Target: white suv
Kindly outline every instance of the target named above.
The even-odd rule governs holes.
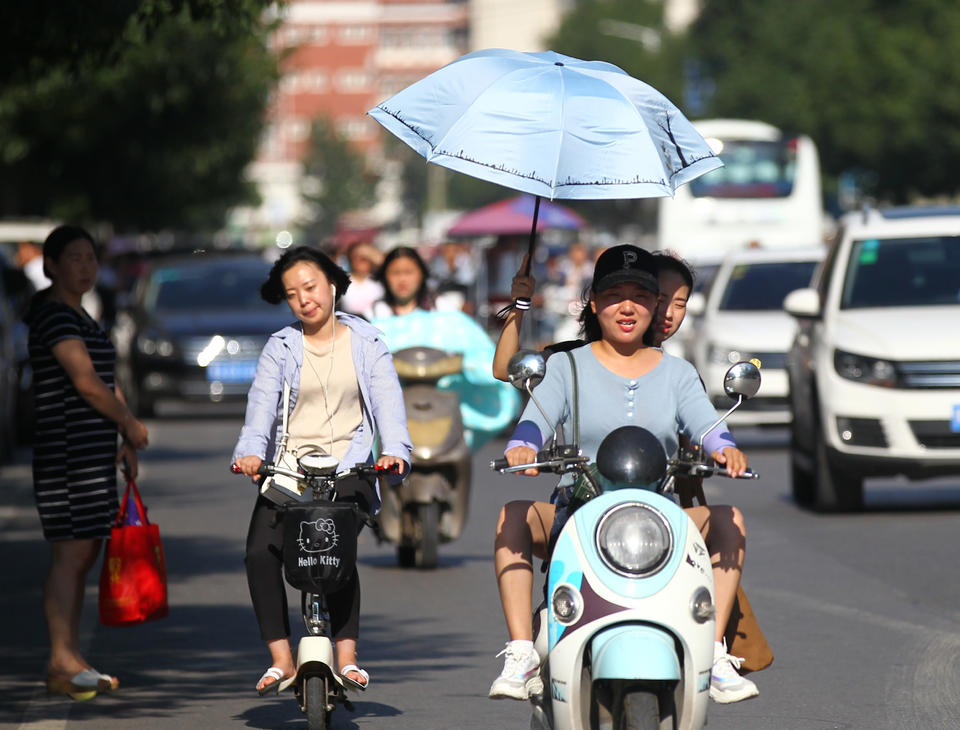
[[[793,413],[791,446],[792,488],[796,501],[823,510],[857,510],[863,507],[863,477],[902,474],[914,479],[960,473],[960,208],[932,208],[912,207],[848,214],[835,242],[814,279],[813,288],[794,291],[784,300],[785,309],[798,320],[798,333],[787,360]]]

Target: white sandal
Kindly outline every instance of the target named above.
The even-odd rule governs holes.
[[[257,683],[256,687],[260,696],[265,696],[270,694],[282,692],[292,685],[296,678],[296,673],[286,678],[281,668],[272,666],[266,670]],[[258,686],[265,679],[273,679],[276,680],[262,687]]]
[[[370,678],[368,672],[360,668],[354,664],[349,664],[340,671],[340,678],[347,688],[356,690],[363,691],[369,686]],[[346,676],[350,672],[358,672],[364,680],[363,684]]]

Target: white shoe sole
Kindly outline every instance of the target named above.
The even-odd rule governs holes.
[[[735,692],[728,692],[716,689],[711,685],[710,692],[710,696],[715,702],[723,704],[738,702],[759,695],[757,687],[746,688]]]
[[[523,701],[528,699],[532,695],[543,694],[543,682],[538,674],[526,680],[524,688],[508,686],[496,689],[492,686],[488,696],[492,699],[511,699]]]

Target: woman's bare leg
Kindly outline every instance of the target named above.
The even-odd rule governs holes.
[[[509,635],[511,640],[532,640],[532,602],[533,576],[532,557],[545,558],[555,510],[554,506],[547,503],[527,501],[513,501],[503,506],[498,520],[494,559],[498,585]]]
[[[715,592],[716,612],[716,641],[722,641],[731,614],[742,572],[745,553],[745,523],[742,513],[736,507],[723,505],[719,506],[694,506],[685,510],[703,535],[712,562]]]
[[[79,651],[79,627],[85,587],[86,577],[99,555],[101,544],[99,539],[55,541],[51,543],[51,564],[44,586],[43,603],[50,641],[50,656],[47,672],[50,677],[69,677],[89,667]]]

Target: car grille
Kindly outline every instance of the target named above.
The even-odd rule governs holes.
[[[951,449],[960,448],[960,432],[951,431],[951,421],[941,420],[923,420],[919,421],[908,421],[916,440],[924,447],[935,449]]]
[[[756,396],[744,401],[738,410],[743,411],[766,412],[774,412],[788,410],[790,409],[789,400],[785,397],[770,397]],[[722,412],[730,408],[736,402],[735,399],[724,396],[714,396],[712,400],[714,407]]]
[[[928,361],[924,362],[898,362],[897,367],[900,374],[900,381],[901,387],[912,389],[937,389],[960,388],[960,361]]]
[[[761,373],[763,369],[785,369],[787,354],[784,352],[760,352],[750,356],[761,361]]]
[[[266,341],[266,337],[242,336],[232,337],[228,335],[222,335],[227,342],[227,347],[218,354],[214,361],[218,362],[231,361],[244,361],[257,360]],[[196,364],[198,356],[208,345],[212,336],[185,338],[182,342],[184,360],[188,363]],[[235,342],[236,346],[230,346]],[[234,353],[229,350],[236,350]]]

